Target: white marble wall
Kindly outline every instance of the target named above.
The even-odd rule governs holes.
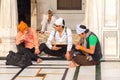
[[[0,47],[0,57],[6,57],[6,56],[10,50],[12,50],[16,51],[15,40],[15,36],[17,32],[17,4],[16,0],[1,0],[0,11],[0,36],[1,40]]]
[[[35,29],[37,28],[37,1],[35,0],[31,0],[31,27]]]

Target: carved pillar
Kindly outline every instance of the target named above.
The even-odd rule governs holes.
[[[0,36],[1,40],[0,47],[0,57],[6,57],[6,55],[7,55],[9,50],[13,50],[16,51],[15,41],[15,37],[17,32],[17,22],[18,24],[17,17],[18,17],[17,14],[18,16],[17,11],[17,0],[0,0]]]

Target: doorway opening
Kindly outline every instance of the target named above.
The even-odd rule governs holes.
[[[31,0],[17,0],[18,12],[18,22],[22,21],[21,20],[25,21],[28,25],[29,27],[31,24]]]

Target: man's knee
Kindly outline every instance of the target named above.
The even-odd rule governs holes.
[[[41,43],[40,46],[40,51],[41,51],[43,50],[47,47],[45,43]]]

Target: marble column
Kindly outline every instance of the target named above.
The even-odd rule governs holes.
[[[89,29],[91,29],[94,33],[95,31],[96,35],[99,35],[99,30],[100,28],[99,27],[101,26],[101,22],[102,18],[101,20],[102,16],[101,17],[102,13],[101,10],[103,9],[101,8],[102,2],[101,0],[86,0],[86,4],[85,13],[85,25],[89,27]]]
[[[37,0],[31,0],[31,27],[37,30]]]
[[[10,50],[12,50],[16,51],[15,40],[15,36],[17,32],[18,19],[17,8],[17,0],[0,0],[0,37],[1,41],[0,46],[0,57],[6,57],[6,56]]]

